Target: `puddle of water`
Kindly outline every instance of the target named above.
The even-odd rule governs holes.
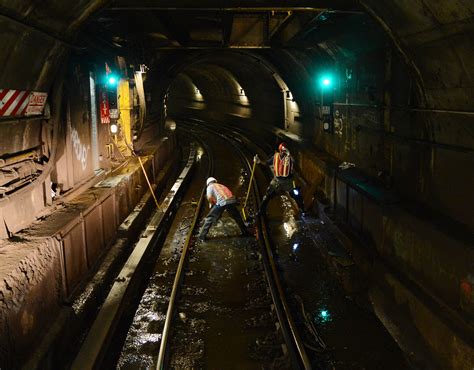
[[[306,311],[330,350],[327,352],[328,360],[336,369],[404,369],[408,367],[401,351],[380,322],[374,315],[364,310],[347,297],[343,288],[329,268],[322,252],[330,243],[338,243],[327,230],[327,226],[320,222],[310,218],[305,218],[308,222],[295,219],[291,204],[284,200],[280,208],[273,207],[270,217],[271,235],[278,247],[279,264],[283,270],[285,280],[291,292],[300,296],[303,300]],[[331,249],[337,250],[330,244]],[[312,225],[311,230],[308,225]]]

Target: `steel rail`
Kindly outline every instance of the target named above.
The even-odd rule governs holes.
[[[298,368],[303,368],[307,370],[312,368],[311,364],[306,352],[304,344],[300,336],[292,315],[291,310],[287,301],[285,293],[281,283],[272,250],[271,242],[268,233],[268,227],[264,217],[260,215],[259,222],[262,227],[258,228],[261,237],[258,241],[263,240],[265,254],[263,259],[267,277],[272,297],[280,323],[282,324],[282,333],[290,347],[289,350],[293,358],[298,364]],[[260,203],[260,197],[258,185],[254,177],[254,192],[258,203]],[[242,155],[248,168],[251,166],[248,160],[242,152]],[[294,344],[298,353],[298,357],[291,348]]]
[[[167,351],[168,339],[173,319],[175,305],[178,291],[180,288],[180,284],[182,280],[182,274],[190,246],[192,237],[197,224],[205,197],[206,188],[203,188],[196,210],[185,241],[174,280],[171,294],[169,300],[166,316],[161,339],[158,357],[156,364],[156,369],[161,370],[165,369]],[[212,157],[209,155],[209,168],[208,175],[212,174],[213,170],[213,164]],[[210,151],[205,144],[201,142],[201,143],[209,154],[210,152]]]
[[[165,224],[168,220],[173,208],[177,201],[186,181],[188,180],[195,162],[195,149],[192,143],[189,156],[186,165],[177,178],[175,183],[161,204],[161,209],[157,209],[153,214],[123,267],[114,282],[72,364],[70,369],[77,370],[100,368],[104,353],[111,343],[113,335],[121,318],[125,304],[130,295],[130,288],[137,279],[137,272],[142,265],[149,252],[158,241]]]
[[[294,320],[281,283],[272,250],[272,246],[270,240],[267,229],[268,227],[262,215],[259,220],[260,225],[259,230],[259,234],[263,237],[258,239],[264,241],[262,246],[264,267],[272,298],[282,330],[282,334],[287,344],[288,350],[292,359],[297,364],[296,369],[304,368],[306,370],[312,369],[311,363],[307,355],[304,344],[300,336]],[[236,143],[236,136],[240,136],[248,145],[254,145],[248,138],[234,130],[230,129],[226,129],[232,132],[229,136],[221,132],[216,132],[211,128],[204,126],[201,122],[200,129],[204,128],[214,134],[222,137],[229,141],[239,153],[243,162],[246,164],[248,171],[252,167],[246,156]],[[260,193],[256,178],[252,178],[254,182],[253,191],[258,206],[260,202]],[[243,143],[239,142],[240,146]]]

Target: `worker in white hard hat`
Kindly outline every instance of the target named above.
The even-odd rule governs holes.
[[[266,208],[269,202],[274,196],[283,192],[288,192],[291,197],[295,200],[299,208],[303,213],[303,203],[302,198],[299,193],[299,189],[295,187],[293,178],[294,170],[294,160],[290,153],[289,149],[285,143],[280,143],[277,153],[276,151],[265,163],[271,167],[274,176],[269,185],[263,198],[256,216],[257,217],[266,211]],[[256,154],[253,160],[257,163],[261,163],[261,159]]]
[[[219,184],[214,177],[209,177],[206,182],[207,187],[206,191],[206,195],[210,205],[211,209],[206,217],[200,230],[198,238],[203,242],[206,238],[211,226],[219,220],[225,210],[227,210],[232,218],[233,218],[239,227],[243,235],[250,236],[250,235],[237,207],[237,201],[230,190],[224,184]]]

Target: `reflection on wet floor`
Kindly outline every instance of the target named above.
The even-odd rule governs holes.
[[[343,286],[344,282],[353,279],[354,266],[348,254],[322,221],[313,217],[297,217],[289,197],[283,196],[269,208],[268,218],[279,259],[279,264],[284,275],[284,279],[290,293],[290,298],[299,309],[299,320],[303,317],[301,313],[303,306],[311,323],[306,323],[314,326],[327,348],[323,349],[317,338],[312,337],[306,329],[302,334],[309,347],[314,349],[308,351],[312,358],[324,361],[323,368],[348,369],[406,369],[408,366],[402,353],[395,342],[374,314],[357,303],[362,297],[357,296],[357,290],[350,296]],[[299,305],[299,297],[304,306]],[[354,280],[348,284],[355,284]]]
[[[252,237],[240,237],[240,229],[225,212],[223,217],[211,228],[206,243],[196,243],[192,246],[179,299],[176,308],[177,314],[170,337],[170,349],[169,368],[180,369],[260,369],[264,368],[281,369],[288,368],[275,324],[277,318],[271,308],[272,302],[266,284],[256,240]],[[189,224],[187,215],[192,213],[193,202],[186,198],[179,209],[161,252],[154,271],[129,331],[118,365],[121,369],[135,369],[152,368],[157,356],[160,338],[157,334],[162,332],[170,289],[175,271]],[[241,164],[237,160],[229,161],[224,157],[216,158],[216,177],[230,186],[237,197],[242,197],[247,188]],[[217,140],[221,153],[229,153],[224,142]],[[204,179],[193,181],[193,186],[203,188]]]
[[[175,328],[172,343],[174,354],[171,359],[171,367],[177,368],[236,369],[261,369],[263,365],[271,363],[282,354],[278,338],[270,341],[269,337],[275,332],[275,318],[270,311],[271,299],[266,292],[265,280],[256,249],[256,241],[252,238],[243,238],[239,236],[240,232],[234,221],[225,215],[210,231],[208,241],[196,245],[193,250],[190,263],[192,269],[206,272],[187,276],[182,291],[193,293],[189,294],[184,293],[177,310],[188,319],[192,318],[204,324],[199,330],[195,330],[186,322],[181,320]],[[198,341],[203,344],[195,355],[187,343]],[[201,290],[205,285],[206,291]]]

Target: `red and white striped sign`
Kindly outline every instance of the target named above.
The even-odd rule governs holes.
[[[104,124],[109,124],[110,122],[110,113],[108,95],[106,90],[101,88],[100,93],[100,111],[101,123]]]
[[[43,110],[47,99],[47,93],[16,90],[8,89],[0,89],[0,116],[20,116],[39,115],[43,114]]]

